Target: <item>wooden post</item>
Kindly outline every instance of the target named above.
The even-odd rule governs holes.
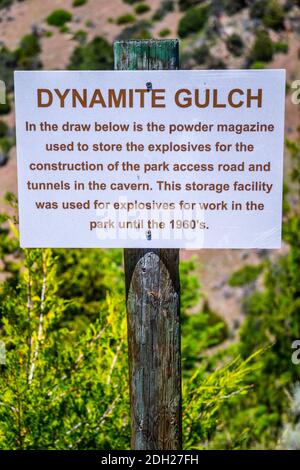
[[[126,285],[126,297],[128,328],[129,358],[129,371],[131,406],[131,448],[137,450],[180,450],[182,443],[181,416],[181,364],[180,341],[180,293],[179,270],[179,249],[126,249],[124,253]],[[179,61],[179,40],[129,40],[131,41],[118,41],[114,43],[115,70],[171,70],[178,69]]]

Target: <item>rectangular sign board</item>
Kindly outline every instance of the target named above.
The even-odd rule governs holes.
[[[280,248],[281,242],[285,80],[285,70],[221,70],[215,71],[101,71],[15,72],[15,83],[20,239],[21,247],[107,247],[152,248]]]

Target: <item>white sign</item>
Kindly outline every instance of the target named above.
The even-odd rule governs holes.
[[[281,243],[285,80],[285,70],[229,70],[220,71],[48,72],[15,72],[15,78],[20,234],[22,247],[40,247],[219,248],[279,248]]]

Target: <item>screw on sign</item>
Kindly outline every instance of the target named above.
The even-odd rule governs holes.
[[[0,80],[0,105],[6,103],[6,87],[4,81]]]

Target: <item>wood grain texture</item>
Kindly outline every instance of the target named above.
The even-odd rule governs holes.
[[[125,249],[124,254],[126,285],[126,298],[128,325],[130,394],[131,400],[131,448],[137,450],[180,450],[182,445],[181,404],[181,363],[180,340],[180,291],[179,268],[179,250],[167,249]],[[179,44],[177,40],[135,41],[118,41],[114,44],[115,62],[115,70],[173,70],[179,67]]]

